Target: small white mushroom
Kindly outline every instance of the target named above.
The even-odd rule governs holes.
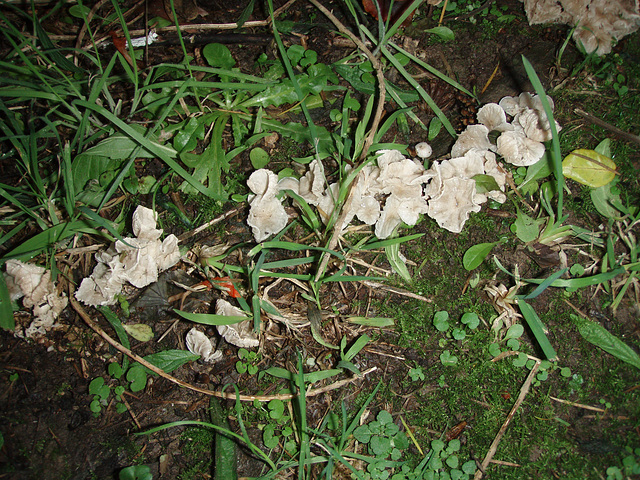
[[[125,238],[124,241],[118,240],[106,250],[95,253],[95,258],[98,262],[91,276],[83,280],[75,295],[78,300],[88,305],[110,305],[116,303],[115,296],[119,294],[126,281],[140,289],[156,281],[159,273],[175,265],[181,257],[178,245],[178,239],[173,235],[167,236],[164,241],[159,241],[163,231],[156,229],[156,219],[155,212],[140,205],[133,214],[132,225],[136,238]]]
[[[477,113],[477,121],[486,126],[489,131],[503,131],[512,130],[513,126],[507,122],[505,110],[496,103],[488,103],[479,109]]]
[[[252,227],[252,231],[256,242],[261,242],[271,235],[280,232],[286,225],[288,221],[288,216],[284,207],[281,202],[276,196],[278,192],[278,178],[276,174],[266,169],[259,169],[252,173],[247,182],[248,186],[254,194],[249,196],[249,203],[251,207],[247,221],[248,225]]]
[[[545,151],[545,146],[541,143],[530,139],[520,132],[512,131],[510,132],[504,132],[497,138],[497,153],[502,156],[505,161],[516,166],[527,166],[532,165],[541,159]]]
[[[212,363],[221,359],[223,355],[222,351],[216,350],[210,339],[203,333],[198,330],[194,327],[186,334],[185,342],[188,350],[195,355],[200,355],[202,360],[207,363]]]
[[[424,142],[421,142],[415,145],[415,149],[417,156],[424,160],[431,156],[433,151],[432,152],[432,148],[428,143]]]
[[[259,341],[253,329],[253,320],[249,318],[240,322],[229,325],[218,325],[217,328],[219,334],[229,343],[242,348],[254,348],[259,346]],[[228,316],[241,316],[245,317],[247,315],[240,309],[235,307],[225,300],[218,299],[216,305],[216,314]]]
[[[22,303],[25,308],[32,308],[34,319],[23,333],[17,330],[16,335],[31,338],[42,336],[53,327],[56,319],[67,305],[68,300],[65,294],[58,294],[52,279],[50,271],[42,267],[32,264],[10,259],[5,263],[6,269],[5,280],[12,300],[23,298]]]
[[[469,125],[458,137],[451,150],[451,158],[461,157],[468,151],[473,148],[477,148],[485,150],[489,150],[493,147],[488,137],[489,129],[483,125]]]
[[[453,177],[443,181],[443,186],[442,191],[439,196],[429,199],[427,213],[430,217],[435,219],[440,227],[444,228],[454,233],[460,233],[466,221],[469,217],[470,212],[480,212],[481,206],[474,202],[475,190],[475,181],[471,179],[458,177]]]
[[[320,161],[316,159],[309,164],[309,168],[306,174],[299,180],[299,195],[307,201],[311,205],[317,205],[325,191],[327,182],[326,179],[323,165]]]

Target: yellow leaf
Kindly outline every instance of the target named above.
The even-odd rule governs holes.
[[[615,178],[616,172],[616,165],[612,159],[606,156],[600,154],[593,150],[579,149],[570,153],[563,161],[563,173],[565,177],[570,178],[582,184],[595,188],[609,184]]]
[[[137,340],[142,342],[146,342],[152,339],[154,335],[152,328],[150,326],[143,324],[133,324],[129,325],[123,324],[123,326],[127,333]]]

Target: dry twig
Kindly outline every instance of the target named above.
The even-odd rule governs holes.
[[[499,431],[493,441],[481,465],[481,468],[474,474],[474,480],[479,480],[483,477],[485,470],[493,458],[497,450],[498,446],[508,427],[515,413],[524,400],[534,379],[540,365],[540,361],[537,360],[521,388],[520,393],[516,401]]]
[[[256,401],[267,402],[275,399],[284,400],[290,400],[297,397],[297,394],[263,395],[243,395],[207,390],[197,387],[176,378],[152,364],[122,345],[111,337],[99,326],[95,323],[80,304],[70,294],[70,304],[88,326],[112,346],[132,359],[155,373],[171,382],[194,391],[207,395],[230,400],[251,401],[258,400]],[[336,389],[360,379],[376,370],[378,367],[373,367],[361,373],[361,375],[337,381],[329,385],[313,389],[306,391],[306,397],[312,397]]]

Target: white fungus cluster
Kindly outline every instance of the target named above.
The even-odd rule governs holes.
[[[461,231],[471,212],[479,212],[482,203],[490,199],[502,203],[506,200],[505,191],[506,173],[496,160],[496,153],[509,163],[519,166],[532,165],[542,158],[545,150],[543,142],[551,139],[550,125],[538,96],[524,93],[517,97],[505,97],[500,102],[487,104],[478,111],[478,124],[469,126],[460,134],[451,151],[451,159],[434,162],[427,171],[420,160],[407,158],[398,150],[383,150],[378,152],[377,165],[367,163],[356,176],[344,216],[343,229],[355,218],[368,225],[374,226],[374,232],[379,239],[389,238],[400,224],[415,225],[422,213],[434,218],[441,227],[457,234]],[[322,220],[326,223],[333,213],[340,185],[336,183],[328,184],[322,163],[315,159],[301,179],[288,177],[278,180],[277,175],[266,169],[257,170],[249,178],[248,185],[253,193],[249,198],[250,208],[248,223],[252,228],[255,240],[259,243],[286,226],[288,218],[282,202],[281,191],[292,191],[317,209]],[[490,176],[495,180],[494,189],[489,191],[478,191],[474,176]],[[431,155],[431,147],[424,142],[416,145],[416,153],[423,159]],[[489,135],[493,131],[500,132],[495,145],[491,142]]]

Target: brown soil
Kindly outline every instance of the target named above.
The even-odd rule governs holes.
[[[90,380],[105,375],[107,362],[119,353],[94,334],[70,307],[60,319],[60,327],[39,342],[26,342],[5,331],[0,334],[0,429],[5,439],[0,455],[0,479],[114,479],[121,468],[137,463],[151,463],[155,478],[159,478],[159,457],[169,454],[161,478],[177,478],[193,465],[183,452],[188,440],[181,437],[182,429],[167,430],[152,436],[134,436],[136,432],[169,422],[183,420],[208,420],[209,398],[156,377],[143,392],[125,395],[129,411],[120,414],[111,403],[97,418],[88,410],[93,396],[87,391]],[[431,20],[407,30],[407,35],[398,39],[433,66],[457,78],[467,89],[489,87],[479,97],[483,104],[530,89],[519,58],[524,54],[533,64],[547,88],[565,80],[555,67],[556,52],[568,34],[567,26],[528,27],[519,1],[505,1],[517,19],[499,32],[487,32],[461,19],[454,43],[437,43],[420,29],[434,26]],[[417,408],[412,394],[396,373],[406,361],[428,368],[438,362],[437,355],[429,356],[420,348],[399,347],[399,333],[378,334],[375,344],[357,358],[360,370],[377,366],[377,371],[365,380],[311,399],[308,409],[309,424],[316,425],[339,401],[354,402],[359,393],[370,391],[381,379],[400,395],[407,394],[404,409]],[[261,368],[276,366],[294,368],[297,350],[303,349],[306,358],[315,358],[323,369],[336,365],[335,353],[314,341],[307,326],[294,332],[272,322],[265,327],[280,341],[263,349]],[[237,383],[242,393],[255,394],[256,378],[236,373],[237,348],[227,347],[226,359],[212,367],[192,362],[172,373],[178,378],[199,387],[220,390],[224,384]],[[153,304],[133,308],[128,323],[152,323],[157,336],[169,332],[158,345],[155,340],[144,345],[133,340],[133,351],[142,356],[158,350],[184,348],[184,336],[190,326],[183,322],[174,327],[175,317],[168,308]],[[319,13],[308,24],[313,7],[299,0],[285,17],[299,23],[304,33],[285,37],[289,43],[303,41],[317,52],[325,64],[344,57],[350,49],[337,49],[328,45],[333,29]],[[337,311],[342,315],[367,315],[367,303],[378,296],[403,306],[405,297],[347,284],[343,291],[337,284],[323,292],[325,314]],[[473,118],[476,106],[438,81],[423,77],[424,83],[460,131]],[[262,52],[275,53],[266,29],[254,27],[255,44],[229,44],[241,70],[253,73],[255,60]],[[246,212],[240,212],[220,230],[191,239],[191,243],[215,243],[233,240],[251,241],[250,232],[243,222]],[[235,22],[245,2],[199,1],[199,5],[210,14],[195,21],[212,23]],[[518,264],[530,266],[522,275],[538,275],[546,271],[521,250],[499,246],[497,252],[507,267]],[[306,304],[292,285],[283,283],[269,295],[293,312],[306,315]],[[616,332],[637,339],[637,307],[628,303],[618,310]],[[336,344],[345,334],[350,341],[363,331],[346,326],[333,315],[321,332],[328,341]],[[180,46],[150,50],[150,63],[180,62]],[[215,291],[191,296],[183,309],[204,312],[219,293]],[[410,145],[423,140],[425,133],[414,127],[409,135],[392,131],[388,137]],[[473,224],[469,229],[467,246],[496,238]],[[427,241],[450,238],[427,222],[415,230],[426,232]],[[420,275],[445,274],[451,268],[448,261],[428,266]],[[442,134],[434,147],[436,157],[447,153],[452,141]],[[243,456],[240,475],[255,475],[259,473],[251,460]],[[581,58],[570,44],[563,60],[569,65]],[[552,330],[551,342],[557,344],[562,334],[577,336],[575,330]],[[586,301],[580,308],[591,308],[590,315],[603,314],[596,301]],[[426,124],[433,115],[423,105],[415,110]],[[248,170],[250,165],[246,155],[238,160],[237,170]],[[91,317],[108,331],[108,324],[97,313]],[[251,19],[267,18],[265,12],[257,8]],[[274,394],[285,385],[282,381],[264,394]],[[494,221],[499,230],[506,224],[497,213]],[[535,303],[544,310],[547,300],[543,295]],[[335,5],[337,15],[345,16],[337,2],[324,2]],[[581,432],[579,422],[576,435],[586,438],[592,434]],[[185,205],[186,213],[192,216],[194,205]],[[574,118],[559,118],[560,123],[576,122]],[[146,174],[153,174],[153,163],[148,163]],[[55,34],[57,25],[49,22],[48,27]],[[38,14],[44,14],[48,7],[38,7]],[[638,423],[630,419],[630,429]],[[499,64],[496,76],[489,81]]]

